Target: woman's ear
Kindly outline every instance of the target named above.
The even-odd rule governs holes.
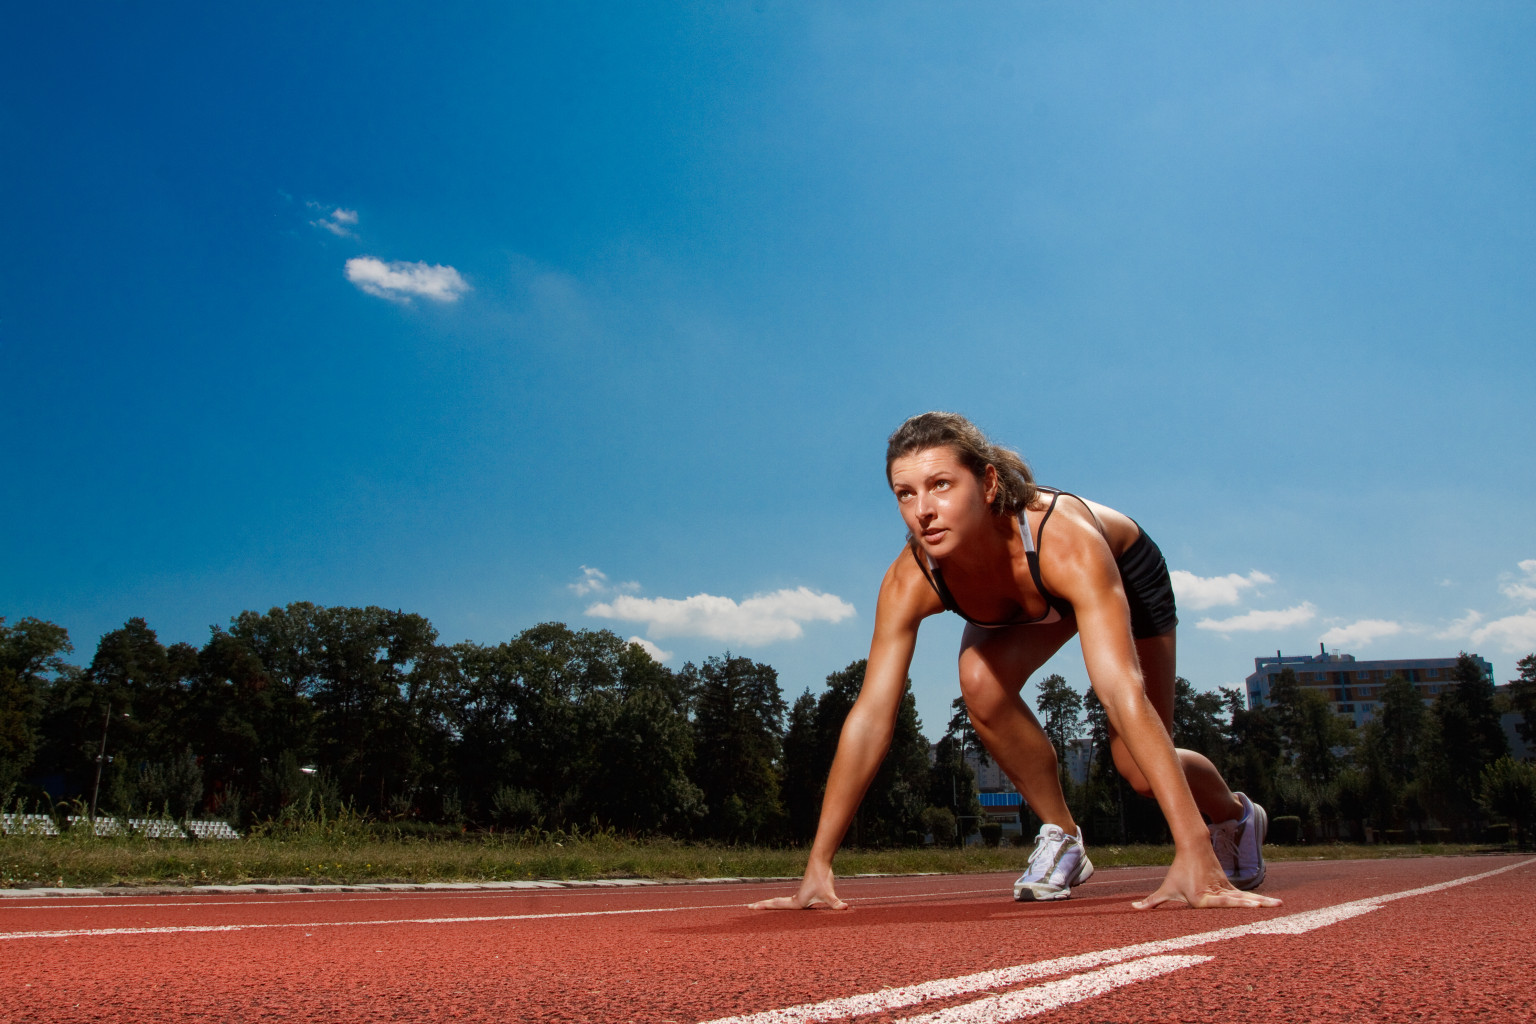
[[[999,489],[998,475],[995,466],[989,463],[985,469],[983,479],[983,495],[986,503],[991,506],[997,497]]]

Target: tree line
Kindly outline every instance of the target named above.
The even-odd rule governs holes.
[[[612,632],[544,622],[500,644],[443,644],[425,617],[398,611],[295,603],[263,613],[244,611],[199,648],[186,643],[163,645],[144,619],[135,618],[102,637],[88,666],[67,663],[73,648],[65,628],[33,618],[0,625],[0,798],[8,808],[64,805],[119,815],[218,816],[244,826],[295,811],[334,813],[344,806],[378,820],[501,829],[608,827],[637,834],[767,843],[805,841],[814,833],[821,792],[842,723],[863,682],[863,660],[832,674],[819,695],[807,691],[788,707],[772,666],[728,653],[673,671]],[[920,841],[933,770],[909,685],[890,756],[865,801],[852,838],[868,846]]]
[[[1175,680],[1174,743],[1207,755],[1233,787],[1265,806],[1271,819],[1293,816],[1306,839],[1364,839],[1366,827],[1391,838],[1480,838],[1489,824],[1536,825],[1536,765],[1513,761],[1499,718],[1508,710],[1520,713],[1516,728],[1526,744],[1536,741],[1536,654],[1521,659],[1507,696],[1496,693],[1474,656],[1461,654],[1449,685],[1427,705],[1413,683],[1397,675],[1384,683],[1375,717],[1358,730],[1333,711],[1325,694],[1301,685],[1288,667],[1274,679],[1268,705],[1249,709],[1239,688],[1201,693],[1185,678]],[[1060,676],[1044,679],[1036,705],[1044,728],[1059,751],[1086,735],[1093,755],[1087,781],[1075,785],[1062,764],[1064,786],[1074,812],[1099,839],[1162,841],[1167,830],[1153,803],[1136,797],[1114,770],[1109,754],[1107,717],[1093,693],[1078,695]]]
[[[73,648],[65,628],[32,617],[0,626],[0,798],[8,807],[69,805],[118,815],[217,816],[242,826],[287,815],[350,808],[379,820],[461,828],[518,830],[602,826],[636,834],[762,843],[807,842],[814,834],[825,780],[844,720],[862,685],[865,663],[857,660],[788,704],[772,666],[727,652],[673,671],[612,632],[544,622],[500,644],[443,644],[424,616],[374,607],[325,607],[303,602],[237,616],[203,645],[163,644],[142,618],[103,635],[88,666],[68,663]],[[1266,709],[1246,709],[1237,690],[1203,693],[1181,678],[1176,692],[1175,741],[1210,756],[1230,780],[1278,815],[1295,814],[1320,838],[1359,828],[1471,830],[1492,817],[1518,823],[1531,819],[1532,766],[1508,764],[1492,685],[1463,657],[1454,684],[1427,707],[1402,679],[1387,683],[1378,718],[1357,733],[1332,714],[1324,698],[1282,673]],[[908,683],[891,748],[850,829],[849,842],[869,847],[954,840],[974,830],[981,812],[966,754],[980,751],[960,703],[936,746],[925,737]],[[1121,783],[1108,758],[1107,725],[1099,702],[1052,675],[1041,683],[1036,711],[1059,752],[1086,734],[1094,752],[1087,782],[1077,786],[1062,768],[1067,795],[1093,841],[1161,839],[1162,815]],[[1522,660],[1512,699],[1529,731],[1536,720],[1536,655]]]

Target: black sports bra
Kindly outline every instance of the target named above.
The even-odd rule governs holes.
[[[1019,528],[1032,578],[1037,590],[1047,603],[1047,610],[1035,619],[1022,617],[1000,622],[984,622],[971,618],[958,605],[943,579],[941,570],[920,550],[916,540],[909,535],[908,545],[919,567],[947,610],[956,613],[969,623],[986,628],[1001,628],[1018,625],[1043,624],[1059,621],[1063,616],[1073,611],[1070,602],[1051,593],[1044,585],[1040,569],[1040,561],[1036,542],[1030,531],[1025,513],[1022,509],[1018,515]],[[1039,527],[1042,544],[1044,528],[1054,510],[1058,499],[1064,494],[1086,504],[1081,498],[1068,492],[1044,488],[1038,489],[1052,495]]]

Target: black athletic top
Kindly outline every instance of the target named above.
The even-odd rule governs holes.
[[[1018,515],[1019,526],[1031,575],[1038,592],[1046,600],[1047,610],[1036,618],[1018,618],[1003,622],[984,622],[971,618],[958,606],[943,579],[941,570],[921,551],[915,538],[909,537],[909,547],[922,572],[941,600],[945,609],[959,615],[968,623],[987,628],[1000,628],[1018,625],[1052,623],[1073,612],[1070,602],[1051,593],[1043,583],[1036,541],[1030,531],[1025,513],[1022,509]],[[1043,541],[1043,530],[1055,507],[1058,499],[1064,494],[1082,501],[1080,497],[1058,490],[1039,488],[1042,492],[1051,493],[1051,499],[1038,528]],[[1104,528],[1099,524],[1101,534]]]

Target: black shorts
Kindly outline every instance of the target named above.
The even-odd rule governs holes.
[[[1116,560],[1129,606],[1133,638],[1142,639],[1161,635],[1173,630],[1177,623],[1175,599],[1168,568],[1161,551],[1146,533],[1142,532],[1134,543]]]

